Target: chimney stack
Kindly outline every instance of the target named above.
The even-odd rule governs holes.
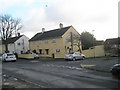
[[[45,31],[45,28],[42,28],[42,33],[46,32]]]
[[[20,33],[18,33],[18,36],[20,36]]]
[[[63,27],[63,24],[61,22],[59,25],[60,29],[64,28]]]

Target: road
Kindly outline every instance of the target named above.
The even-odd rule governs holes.
[[[3,66],[3,73],[5,73],[16,77],[19,78],[26,80],[26,81],[34,84],[37,85],[42,88],[118,88],[118,80],[112,78],[111,74],[109,73],[102,72],[98,72],[93,70],[88,70],[84,68],[81,68],[81,62],[80,60],[76,61],[65,61],[61,59],[55,60],[54,60],[47,58],[43,58],[45,59],[31,60],[22,60],[20,59],[16,62],[4,62],[2,66]]]

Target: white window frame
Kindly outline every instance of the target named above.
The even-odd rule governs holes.
[[[47,44],[48,44],[48,40],[44,40],[44,43]]]
[[[52,39],[51,43],[52,41],[52,43],[56,43],[56,39]]]

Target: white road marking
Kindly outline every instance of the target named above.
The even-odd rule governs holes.
[[[40,62],[38,61],[29,61],[32,62]]]
[[[92,67],[97,65],[89,64],[80,64],[80,66],[84,68],[85,67]]]
[[[54,67],[63,68],[74,69],[78,70],[82,70],[82,68],[81,68],[70,66],[59,65],[49,64],[44,64],[44,66],[50,67]]]

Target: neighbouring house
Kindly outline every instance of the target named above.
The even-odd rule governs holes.
[[[81,42],[76,39],[72,38],[75,36],[80,36],[80,34],[75,30],[73,26],[71,26],[63,27],[63,24],[58,25],[61,26],[57,29],[52,30],[48,31],[45,31],[45,28],[42,28],[42,32],[38,33],[29,40],[30,47],[30,51],[33,51],[35,53],[39,53],[41,57],[42,56],[48,57],[59,58],[63,58],[64,56],[64,54],[71,52],[75,52],[81,50]],[[80,45],[77,45],[78,44]]]
[[[104,45],[104,41],[102,40],[96,40],[95,45],[96,46],[100,45]]]
[[[17,35],[19,36],[9,38],[7,41],[8,45],[8,51],[11,53],[18,53],[19,54],[27,52],[29,49],[29,38],[24,35]],[[6,51],[5,48],[5,41],[3,40],[1,41],[0,42],[1,42],[0,45],[0,53],[4,53]]]
[[[117,56],[115,55],[119,56],[117,55],[120,54],[120,37],[116,38],[106,39],[105,44],[104,42],[105,50],[106,55],[115,56],[113,55]]]

